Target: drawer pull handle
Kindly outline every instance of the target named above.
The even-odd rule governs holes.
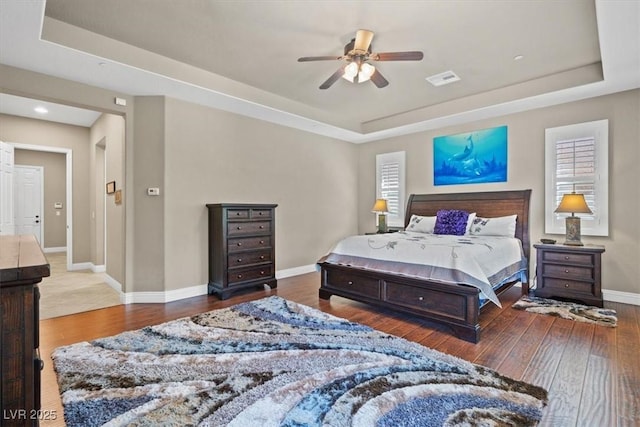
[[[353,282],[352,281],[348,281],[348,285],[353,285]]]
[[[569,273],[569,270],[567,269],[565,269],[565,273]]]
[[[425,298],[421,296],[419,297],[418,298],[419,301],[423,301],[424,299]]]
[[[239,242],[238,241],[237,246],[242,246],[242,244],[243,243]]]
[[[242,277],[242,274],[238,274],[237,277],[239,279],[243,278]]]
[[[237,226],[237,230],[241,230],[243,228],[241,226]]]
[[[261,260],[264,260],[265,258],[264,254],[263,256],[262,254],[260,257]]]
[[[238,263],[241,263],[242,261],[241,257],[240,259],[239,257],[237,260]]]
[[[264,229],[264,226],[262,225],[259,226],[260,229]]]
[[[266,273],[263,271],[261,271],[260,274],[263,275]]]
[[[570,256],[565,256],[564,258],[565,260],[569,260],[570,258]]]
[[[263,214],[263,212],[259,212],[259,216],[262,216]]]
[[[264,240],[262,240],[258,243],[263,244],[264,244]]]
[[[237,212],[236,215],[239,216],[242,214],[239,212]]]
[[[565,284],[565,286],[564,284],[565,288],[569,288],[569,284]]]

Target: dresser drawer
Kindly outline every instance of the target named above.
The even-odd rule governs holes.
[[[242,266],[267,262],[271,262],[271,250],[265,250],[263,251],[258,251],[242,253],[236,253],[232,255],[228,256],[228,267],[231,268]]]
[[[327,272],[327,286],[357,294],[377,299],[380,299],[380,284],[379,280],[366,277],[355,274],[339,271],[331,270]]]
[[[273,277],[273,267],[271,264],[245,269],[228,269],[228,281],[229,285],[243,282],[252,281],[264,278],[264,279],[268,279]]]
[[[543,256],[543,262],[556,262],[564,264],[568,263],[573,264],[579,264],[587,266],[593,266],[593,256],[590,254],[570,253],[564,252],[544,251]]]
[[[250,217],[250,209],[228,209],[227,212],[227,218],[228,220],[239,219],[249,219]]]
[[[568,265],[546,264],[546,262],[543,266],[543,276],[552,276],[557,278],[580,279],[584,279],[589,280],[593,279],[593,269],[589,267],[580,267]]]
[[[252,235],[264,233],[269,234],[271,233],[271,221],[253,221],[249,222],[228,222],[227,227],[227,232],[229,236]]]
[[[271,236],[259,236],[257,237],[233,238],[228,239],[228,251],[229,253],[241,251],[257,249],[266,248],[270,248],[272,243]]]
[[[263,218],[268,219],[272,218],[272,209],[252,209],[251,212],[251,218],[254,219],[259,219]]]
[[[592,282],[579,281],[571,280],[566,280],[555,278],[546,278],[544,282],[544,289],[548,292],[555,290],[561,291],[566,294],[567,293],[576,293],[587,294],[592,295],[594,291]]]

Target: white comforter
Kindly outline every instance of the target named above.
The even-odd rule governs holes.
[[[460,236],[440,235],[410,232],[398,232],[385,234],[352,236],[344,239],[337,244],[330,253],[318,261],[344,265],[421,278],[444,283],[465,284],[478,288],[485,297],[500,307],[501,305],[492,287],[510,280],[526,281],[526,271],[527,261],[523,254],[522,245],[519,239],[504,237],[482,236]]]

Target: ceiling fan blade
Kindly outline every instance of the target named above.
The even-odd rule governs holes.
[[[340,56],[316,56],[314,57],[304,57],[298,58],[297,62],[323,61],[324,60],[340,60],[344,57]]]
[[[380,72],[376,69],[374,73],[371,75],[370,79],[378,88],[382,88],[387,86],[390,83],[379,73]]]
[[[333,85],[338,79],[344,75],[346,65],[341,67],[330,77],[318,88],[323,89],[327,89]]]
[[[368,30],[361,30],[363,29],[357,31],[355,40],[354,49],[358,51],[367,52],[371,43],[374,33]]]
[[[419,51],[410,51],[406,52],[396,52],[376,53],[370,56],[370,59],[377,61],[396,61],[413,60],[417,61],[423,59],[423,52]]]

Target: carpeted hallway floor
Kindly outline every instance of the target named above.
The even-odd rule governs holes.
[[[66,252],[47,253],[46,257],[50,264],[51,270],[51,276],[43,279],[39,286],[41,295],[40,302],[40,320],[67,315],[121,304],[119,293],[105,283],[102,273],[94,273],[90,270],[66,271]]]

